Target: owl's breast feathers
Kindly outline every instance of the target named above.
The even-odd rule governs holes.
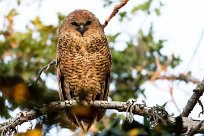
[[[111,56],[109,50],[108,44],[106,38],[103,33],[97,33],[84,37],[80,37],[74,34],[68,33],[62,33],[59,38],[58,47],[58,54],[60,58],[59,66],[64,77],[65,83],[70,88],[70,97],[66,98],[66,99],[78,97],[79,99],[88,101],[95,100],[107,100],[107,96],[108,90],[106,87],[109,81],[106,80],[107,76],[110,76]],[[65,95],[65,96],[69,95],[69,94]]]

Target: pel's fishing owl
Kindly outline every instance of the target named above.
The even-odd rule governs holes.
[[[80,101],[84,100],[88,102],[96,100],[102,100],[107,101],[108,97],[109,89],[110,78],[111,60],[111,55],[109,49],[108,42],[105,36],[103,27],[93,13],[86,10],[75,10],[68,15],[64,20],[62,24],[59,28],[59,37],[57,47],[57,74],[59,83],[60,91],[60,100],[76,100]],[[94,108],[81,106],[72,108],[66,110],[66,114],[68,115],[68,119],[76,125],[82,127],[86,126],[86,129],[89,129],[96,119],[98,122],[103,116],[106,110],[99,108]]]

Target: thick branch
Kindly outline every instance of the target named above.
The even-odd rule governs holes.
[[[200,133],[204,133],[204,124],[200,122],[202,122],[203,121],[193,119],[189,117],[182,117],[183,126],[183,130],[184,129],[187,131],[186,134],[189,135],[189,132],[193,131],[193,134]],[[167,118],[173,123],[171,124],[175,124],[176,122],[175,117],[171,117]]]
[[[50,110],[61,110],[66,108],[69,107],[77,106],[78,105],[77,101],[73,100],[71,101],[63,101],[53,102],[41,108],[37,109],[32,109],[28,111],[23,111],[16,115],[16,117],[12,118],[5,122],[1,124],[0,125],[0,131],[9,131],[14,130],[16,126],[21,124],[30,120],[36,119],[38,117],[50,112]],[[176,124],[175,117],[166,116],[166,119],[161,116],[156,113],[161,113],[161,108],[157,107],[159,106],[153,107],[148,107],[144,104],[146,103],[138,104],[140,103],[132,104],[129,102],[120,102],[114,101],[110,102],[104,101],[92,101],[94,102],[90,102],[90,106],[95,107],[101,107],[107,109],[115,109],[121,112],[130,112],[130,111],[134,114],[140,115],[142,116],[147,115],[150,117],[154,116],[155,119],[158,115],[159,116],[161,117],[158,118],[169,122],[172,124]],[[183,122],[183,126],[185,130],[193,130],[197,129],[196,132],[204,132],[204,125],[199,123],[201,122],[200,121],[185,117],[182,117]],[[85,102],[81,103],[88,106],[89,104]],[[200,125],[199,129],[196,128]],[[158,110],[160,112],[155,112]]]
[[[194,92],[190,99],[188,101],[186,105],[183,110],[183,112],[179,115],[182,117],[188,117],[191,112],[192,111],[194,107],[197,103],[202,95],[203,95],[204,89],[204,78],[201,83],[199,83],[193,91]]]

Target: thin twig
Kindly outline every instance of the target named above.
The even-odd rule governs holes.
[[[201,43],[204,35],[204,26],[203,29],[200,35],[199,39],[197,43],[194,51],[186,67],[185,72],[186,70],[186,73],[189,68],[191,64],[192,63],[195,56],[201,44],[202,45]]]
[[[169,74],[168,76],[164,75],[162,75],[159,77],[157,78],[159,79],[174,80],[184,81],[187,82],[191,82],[195,84],[197,84],[201,82],[201,81],[191,76],[189,76],[185,74],[181,74],[177,75]]]
[[[109,21],[113,18],[111,17],[114,17],[122,7],[126,5],[129,0],[122,0],[120,3],[115,6],[111,14],[105,21],[103,25],[103,29],[104,28],[108,25]]]
[[[42,73],[46,68],[46,72],[48,70],[50,66],[56,64],[56,61],[54,60],[48,64],[41,69],[36,78],[35,84],[36,83],[37,85],[38,80],[39,80]]]
[[[173,80],[169,82],[171,82],[170,88],[169,86],[170,90],[169,91],[171,98],[171,99],[176,108],[179,113],[181,113],[181,112],[174,98],[173,93],[173,89],[174,91],[173,87],[173,83],[174,81]]]

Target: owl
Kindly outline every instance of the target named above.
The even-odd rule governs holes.
[[[94,14],[86,10],[75,10],[68,15],[63,21],[61,27],[60,25],[58,33],[57,54],[57,76],[60,90],[59,94],[61,100],[70,100],[85,101],[89,103],[90,101],[99,100],[107,101],[108,97],[109,89],[110,78],[111,60],[111,56],[108,44],[108,42],[104,33],[104,28]],[[67,117],[70,122],[83,129],[88,130],[94,122],[95,120],[99,121],[103,116],[106,110],[102,108],[96,108],[80,105],[65,110]]]

